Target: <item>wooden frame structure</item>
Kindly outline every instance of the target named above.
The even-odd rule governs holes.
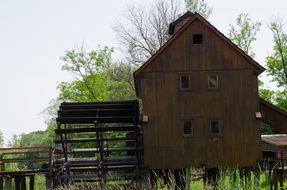
[[[55,143],[61,145],[61,151],[56,152],[59,158],[54,164],[54,168],[58,168],[55,177],[58,181],[58,183],[70,181],[71,180],[75,182],[84,180],[93,181],[100,181],[104,182],[109,180],[124,179],[135,179],[139,177],[139,167],[143,166],[142,151],[142,135],[139,120],[139,103],[136,101],[109,102],[71,103],[62,103],[59,108],[57,122],[58,127],[55,131],[59,138]]]
[[[5,186],[7,190],[12,190],[12,181],[14,178],[15,186],[16,190],[26,190],[26,178],[29,177],[29,189],[32,190],[34,189],[34,178],[36,174],[46,174],[47,185],[51,179],[49,177],[52,172],[53,160],[53,151],[52,147],[48,146],[33,146],[29,147],[9,148],[0,148],[0,189],[3,189],[5,181]],[[18,168],[17,170],[13,169],[12,170],[6,167],[7,165],[11,164],[20,163],[24,162],[33,163],[38,163],[38,167],[26,168]],[[48,167],[42,167],[46,165]]]

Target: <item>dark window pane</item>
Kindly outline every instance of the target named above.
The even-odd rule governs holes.
[[[180,78],[180,87],[183,88],[189,88],[189,76],[187,75],[181,75]]]
[[[193,34],[193,44],[202,44],[203,42],[203,35],[201,34]]]
[[[184,134],[192,134],[192,125],[191,121],[184,121]]]
[[[220,126],[219,121],[211,121],[211,134],[218,134],[216,135],[220,134]]]
[[[218,75],[216,74],[209,74],[208,77],[208,88],[211,89],[217,89],[218,87]]]

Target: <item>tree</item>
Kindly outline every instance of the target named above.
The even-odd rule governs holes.
[[[0,130],[0,147],[3,147],[4,145],[4,136],[2,132]]]
[[[268,25],[273,34],[274,44],[273,50],[270,56],[267,57],[266,61],[267,67],[267,71],[268,75],[272,77],[272,82],[276,83],[278,87],[278,90],[273,93],[272,97],[273,103],[277,105],[279,107],[285,110],[287,110],[287,34],[284,23],[283,19],[277,18],[278,19],[273,19]]]
[[[240,14],[236,19],[236,26],[230,25],[229,38],[240,48],[246,53],[250,56],[252,57],[256,56],[252,50],[251,44],[256,40],[256,36],[261,26],[261,23],[257,21],[256,22],[252,22],[248,15],[249,14]],[[259,96],[264,99],[270,102],[272,102],[274,97],[273,97],[275,92],[271,90],[267,89],[264,89],[262,81],[258,80],[259,88]],[[261,123],[261,134],[269,134],[278,133],[278,131],[277,131],[267,124],[263,123]]]
[[[15,135],[15,133],[12,137],[12,139],[8,141],[8,147],[19,147],[20,145],[20,136],[19,135]]]
[[[236,19],[236,25],[230,25],[230,30],[228,35],[231,41],[232,41],[240,48],[250,56],[253,57],[255,56],[254,51],[253,53],[251,45],[256,39],[256,35],[259,30],[260,30],[261,24],[260,22],[256,21],[257,22],[252,22],[248,14],[239,14],[237,18]]]
[[[159,48],[163,46],[170,37],[168,33],[169,24],[176,20],[179,16],[183,14],[186,10],[182,1],[176,0],[156,0],[154,4],[150,10],[140,7],[129,7],[124,17],[124,22],[120,22],[113,28],[117,34],[119,41],[121,45],[120,49],[126,54],[126,58],[127,62],[131,64],[137,68],[153,55]],[[211,13],[212,11],[203,0],[185,0],[186,6],[187,9],[193,12],[198,12],[207,18]]]
[[[116,63],[112,61],[112,56],[113,49],[106,47],[103,48],[98,48],[97,50],[88,52],[83,48],[66,51],[66,55],[61,59],[65,62],[61,70],[70,72],[75,79],[75,80],[68,82],[63,82],[57,87],[60,91],[59,100],[62,101],[74,101],[78,102],[89,101],[97,101],[120,100],[132,99],[135,98],[135,92],[133,87],[131,74],[132,70],[130,66],[126,64],[122,63]]]
[[[269,27],[271,30],[273,34],[274,44],[272,55],[268,56],[267,59],[267,69],[268,75],[272,76],[272,80],[274,83],[275,81],[278,86],[283,88],[287,90],[287,34],[284,30],[284,26],[283,21],[282,19],[278,19],[270,22]]]
[[[212,8],[208,7],[207,2],[206,4],[205,0],[185,0],[186,8],[188,10],[192,12],[196,12],[198,13],[205,18],[208,19],[212,12]]]
[[[8,146],[10,147],[14,147],[33,146],[52,146],[53,144],[53,138],[49,136],[49,134],[47,130],[45,131],[35,131],[27,134],[23,133],[19,135],[13,135],[12,139],[9,141]]]
[[[60,99],[64,100],[77,101],[90,101],[88,100],[97,101],[106,99],[107,77],[100,73],[111,64],[111,56],[112,50],[106,47],[97,51],[93,51],[86,53],[83,47],[80,49],[67,50],[65,56],[61,58],[64,62],[61,70],[70,72],[75,79],[71,82],[63,82],[57,87],[60,91]]]

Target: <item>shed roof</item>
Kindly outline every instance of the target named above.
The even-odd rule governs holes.
[[[274,134],[270,135],[261,135],[261,141],[265,142],[269,144],[281,147],[283,146],[287,146],[287,135],[285,134]]]
[[[187,12],[181,17],[172,23],[170,24],[173,25],[169,28],[174,28],[174,24],[175,24],[184,18],[188,16],[190,16],[190,17],[189,21],[184,24],[179,30],[172,35],[172,36],[158,51],[148,60],[139,68],[134,72],[134,78],[135,78],[141,74],[157,57],[179,37],[188,27],[191,24],[196,20],[200,20],[202,22],[214,32],[227,43],[238,52],[248,60],[254,67],[258,72],[259,75],[261,73],[266,69],[263,67],[249,56],[229,39],[212,25],[205,19],[200,15],[197,13],[191,14],[193,13]],[[173,29],[169,29],[172,31],[168,31],[172,33]]]

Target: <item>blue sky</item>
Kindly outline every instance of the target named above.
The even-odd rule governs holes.
[[[13,134],[25,133],[37,130],[43,130],[47,127],[44,122],[44,118],[40,114],[48,105],[50,100],[56,97],[58,93],[56,87],[59,82],[70,79],[69,75],[61,71],[61,62],[59,58],[64,55],[65,50],[74,48],[78,44],[84,43],[89,49],[96,49],[98,45],[114,47],[118,46],[116,36],[112,28],[116,21],[120,19],[126,7],[131,4],[138,4],[142,1],[136,0],[107,0],[103,1],[97,0],[50,0],[46,1],[40,0],[10,0],[8,1],[0,0],[0,79],[1,83],[0,100],[1,107],[0,111],[1,125],[0,130],[3,131],[6,140],[10,138]],[[266,25],[272,17],[279,16],[286,16],[286,12],[287,2],[283,0],[273,0],[272,2],[265,0],[260,1],[240,0],[242,1],[207,0],[207,2],[213,9],[213,13],[209,19],[212,24],[226,35],[230,24],[235,22],[236,16],[240,13],[248,13],[252,19],[262,21],[263,25],[258,35],[258,40],[254,44],[253,49],[256,54],[255,60],[263,65],[267,55],[271,53],[272,47],[272,35]],[[153,0],[148,0],[144,2],[147,6]]]

